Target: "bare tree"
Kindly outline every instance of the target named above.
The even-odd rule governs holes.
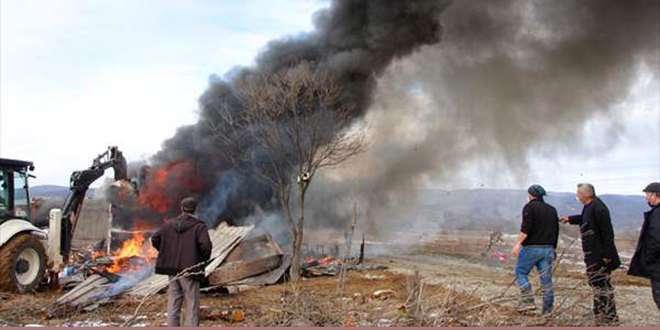
[[[305,198],[311,183],[320,169],[335,166],[362,152],[366,146],[365,129],[351,125],[352,119],[350,111],[342,101],[341,87],[333,78],[331,73],[304,62],[285,70],[265,75],[249,75],[239,83],[236,93],[240,108],[225,106],[219,109],[217,122],[209,125],[221,144],[222,151],[238,170],[257,175],[270,184],[280,198],[286,220],[289,225],[293,242],[293,260],[290,272],[292,281],[298,281],[300,273],[300,255],[305,217]],[[291,191],[293,186],[297,186],[297,216],[295,220],[292,210]]]

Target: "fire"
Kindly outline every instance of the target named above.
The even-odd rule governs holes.
[[[140,193],[140,203],[156,211],[161,214],[164,214],[178,204],[181,199],[192,192],[199,190],[202,184],[198,177],[194,166],[192,162],[185,161],[174,163],[164,168],[153,169],[148,171],[145,185]]]
[[[111,273],[115,273],[136,270],[143,266],[140,264],[134,264],[131,262],[134,257],[139,257],[142,263],[151,261],[158,257],[158,253],[149,242],[145,242],[145,236],[140,233],[136,233],[132,238],[122,243],[122,246],[117,250],[115,252],[112,258],[114,264],[105,270]]]
[[[104,251],[95,251],[93,252],[92,253],[92,259],[95,259],[105,256],[105,255]]]

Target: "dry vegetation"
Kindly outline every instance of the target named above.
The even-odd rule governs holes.
[[[407,256],[391,256],[381,259],[371,259],[371,263],[385,264],[390,268],[386,271],[348,272],[342,295],[338,295],[339,277],[321,277],[304,279],[297,285],[286,283],[253,289],[233,294],[217,292],[203,294],[202,326],[471,326],[592,326],[594,321],[591,315],[591,293],[579,263],[566,262],[555,270],[555,311],[551,317],[540,317],[540,310],[523,314],[515,310],[519,292],[513,283],[512,267],[514,259],[503,263],[481,253],[487,239],[469,239],[452,241],[445,238],[419,249]],[[48,317],[53,302],[61,293],[41,292],[36,294],[16,296],[3,294],[0,298],[0,324],[19,325],[29,324],[52,325],[122,325],[133,313],[140,302],[127,298],[120,299],[89,312],[80,312],[57,318]],[[624,271],[616,271],[613,278],[622,325],[657,325],[658,319],[653,308],[648,281],[626,276]],[[158,294],[147,301],[132,324],[158,326],[165,323],[166,295]],[[244,313],[244,320],[235,323],[230,316],[235,310]],[[562,258],[578,258],[572,246]],[[510,248],[506,243],[496,249],[503,252]],[[531,280],[537,289],[538,279],[533,275]]]

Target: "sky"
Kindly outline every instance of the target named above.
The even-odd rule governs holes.
[[[67,185],[71,171],[88,167],[92,159],[111,145],[118,145],[129,160],[143,159],[157,151],[164,140],[173,135],[177,127],[196,122],[197,99],[206,88],[210,74],[223,75],[236,65],[250,65],[261,48],[270,40],[311,30],[313,12],[327,5],[328,1],[296,0],[195,0],[187,1],[161,0],[116,0],[108,1],[62,0],[54,1],[32,0],[0,0],[0,157],[31,160],[36,166],[34,185],[48,184]],[[649,181],[660,181],[660,94],[658,80],[641,76],[631,96],[618,106],[624,111],[621,139],[606,152],[597,156],[569,155],[548,159],[541,148],[530,157],[531,176],[525,180],[494,179],[482,170],[489,167],[487,160],[466,166],[472,180],[457,188],[523,188],[532,183],[542,183],[550,191],[573,191],[577,182],[588,181],[594,183],[601,193],[638,194]],[[581,142],[595,145],[608,140],[597,130],[599,117],[586,125],[593,131],[593,139]],[[443,187],[443,183],[431,182],[431,186]]]

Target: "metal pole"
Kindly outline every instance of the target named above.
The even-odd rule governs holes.
[[[108,227],[106,247],[107,247],[106,251],[107,255],[110,255],[111,253],[112,232],[113,224],[113,205],[110,203],[108,207],[109,214],[108,215]]]

